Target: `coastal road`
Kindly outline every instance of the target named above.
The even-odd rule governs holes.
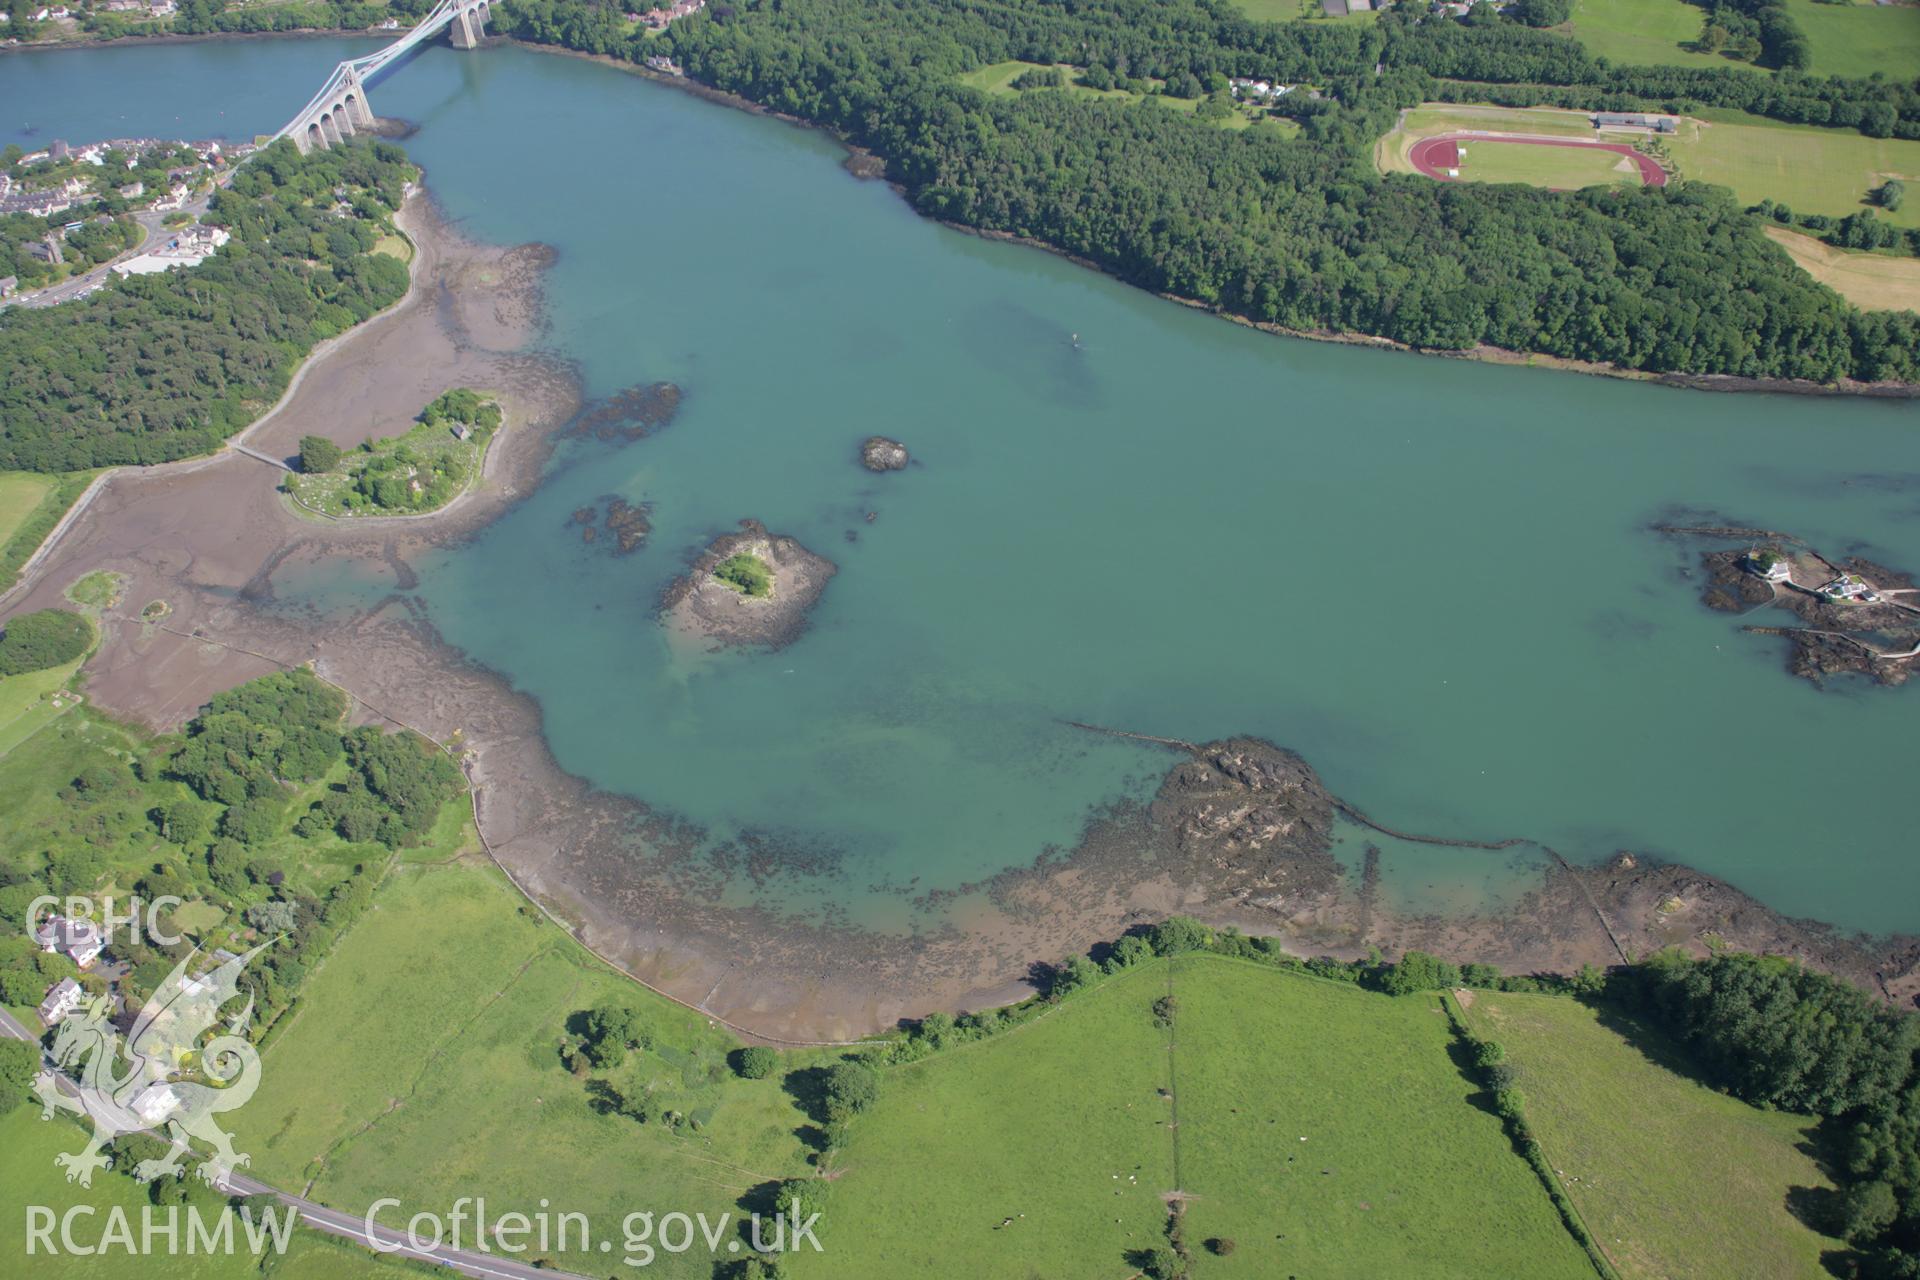
[[[345,1214],[235,1171],[222,1182],[221,1188],[239,1196],[273,1195],[308,1226],[365,1247],[377,1246],[395,1256],[427,1261],[482,1280],[587,1280],[575,1274],[520,1263],[493,1254],[442,1247],[415,1249],[403,1233],[377,1226],[369,1233],[364,1217]],[[33,1044],[40,1039],[6,1010],[0,1007],[0,1036]],[[55,1072],[64,1090],[72,1094],[78,1090],[68,1078]],[[43,1064],[50,1070],[55,1067],[51,1057],[42,1053]]]
[[[112,267],[142,253],[167,231],[163,221],[175,210],[163,213],[140,209],[132,215],[144,232],[139,243],[109,261],[51,287],[17,295],[0,303],[0,308],[17,305],[32,308],[49,307],[90,294],[104,284]],[[209,198],[203,197],[188,203],[179,211],[196,218],[207,209]]]

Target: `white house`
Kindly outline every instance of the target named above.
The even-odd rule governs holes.
[[[1859,574],[1846,573],[1841,575],[1819,588],[1820,594],[1836,602],[1850,602],[1875,603],[1880,600],[1880,594]]]
[[[77,1007],[84,997],[84,991],[73,978],[63,978],[49,989],[38,1009],[38,1013],[43,1023],[50,1026],[62,1020]]]
[[[1769,582],[1786,582],[1791,580],[1792,565],[1788,558],[1775,552],[1765,551],[1753,551],[1746,556],[1746,564],[1749,570]]]
[[[87,968],[97,959],[104,947],[99,929],[89,921],[68,919],[60,916],[53,916],[35,932],[35,937],[42,950],[49,953],[63,952],[81,968]]]

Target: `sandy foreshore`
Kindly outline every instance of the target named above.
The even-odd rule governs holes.
[[[833,874],[788,850],[712,844],[669,812],[596,790],[559,768],[546,747],[539,704],[443,642],[414,588],[413,557],[464,541],[534,488],[559,435],[593,416],[570,366],[531,351],[542,330],[541,275],[553,254],[539,244],[502,249],[464,241],[417,192],[400,216],[417,249],[407,298],[313,356],[280,405],[246,433],[248,446],[284,458],[310,433],[347,445],[401,429],[437,394],[459,385],[496,389],[514,405],[514,425],[490,452],[488,474],[465,501],[431,519],[370,522],[304,520],[281,499],[278,469],[239,453],[112,474],[39,560],[8,612],[53,606],[76,578],[103,567],[128,578],[122,610],[104,619],[102,647],[86,668],[88,696],[103,711],[166,729],[182,724],[215,692],[280,667],[308,663],[358,698],[366,716],[404,723],[463,750],[486,844],[516,883],[603,955],[646,983],[751,1033],[777,1041],[846,1040],[935,1009],[978,1008],[1024,995],[1032,965],[1060,960],[1176,910],[1278,937],[1299,953],[1350,955],[1415,946],[1524,971],[1609,963],[1667,942],[1698,946],[1711,934],[1731,945],[1791,953],[1908,1001],[1920,988],[1920,945],[1851,940],[1813,923],[1788,920],[1709,876],[1627,860],[1585,870],[1543,855],[1538,885],[1516,904],[1489,916],[1412,916],[1389,911],[1310,842],[1251,858],[1232,844],[1244,823],[1223,825],[1229,843],[1190,838],[1189,809],[1169,802],[1093,815],[1078,845],[973,885],[906,897],[912,930],[880,933],[821,912],[803,919],[729,904],[738,885]],[[345,615],[276,601],[275,574],[322,562],[340,563],[392,588]],[[1204,747],[1169,742],[1167,797],[1203,790],[1221,814],[1237,813],[1236,776]],[[163,624],[142,623],[140,609],[158,599],[170,608]]]

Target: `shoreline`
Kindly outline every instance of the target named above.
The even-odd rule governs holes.
[[[598,63],[739,110],[766,117],[830,137],[847,152],[848,169],[862,180],[882,179],[918,216],[965,235],[1040,250],[1134,289],[1225,321],[1275,336],[1397,351],[1414,355],[1513,367],[1537,368],[1690,390],[1897,399],[1920,399],[1920,383],[1861,383],[1849,379],[1833,385],[1794,379],[1751,378],[1742,375],[1638,370],[1536,352],[1514,350],[1483,344],[1467,349],[1422,348],[1377,335],[1341,330],[1302,330],[1253,319],[1198,300],[1142,286],[1066,249],[1018,233],[982,228],[926,216],[913,207],[903,186],[885,177],[885,161],[835,129],[788,114],[683,75],[669,75],[614,57],[500,36],[488,38],[521,48]],[[859,173],[862,164],[878,166],[879,173]]]
[[[1169,840],[1148,809],[1123,806],[1091,814],[1072,850],[1044,853],[974,884],[912,893],[913,932],[884,934],[832,915],[802,919],[755,906],[723,907],[716,886],[789,877],[804,885],[834,871],[779,848],[713,847],[671,812],[595,788],[559,766],[546,742],[540,704],[445,641],[416,597],[408,556],[467,540],[532,489],[561,433],[581,415],[579,380],[562,361],[526,352],[540,329],[539,275],[554,255],[540,246],[494,247],[463,241],[422,192],[413,279],[400,302],[315,351],[274,410],[244,431],[293,440],[388,411],[415,412],[430,387],[526,383],[538,410],[500,445],[504,490],[394,525],[317,527],[287,513],[255,463],[230,450],[103,484],[22,587],[51,603],[67,575],[105,567],[129,575],[128,599],[163,598],[175,611],[164,629],[114,618],[87,667],[91,700],[111,713],[163,726],[191,715],[210,692],[286,666],[309,664],[366,709],[458,750],[469,776],[476,827],[495,862],[524,896],[626,976],[749,1035],[772,1042],[834,1042],[938,1009],[975,1009],[1022,997],[1029,967],[1110,941],[1129,928],[1179,912],[1277,937],[1294,953],[1361,955],[1373,944],[1471,957],[1509,968],[1565,971],[1614,960],[1627,948],[1717,936],[1754,949],[1778,949],[1900,997],[1920,989],[1920,942],[1895,937],[1862,943],[1829,926],[1792,920],[1714,878],[1681,866],[1645,866],[1629,854],[1592,868],[1559,860],[1510,911],[1478,915],[1396,914],[1347,889],[1317,853],[1224,868]],[[284,567],[321,564],[369,571],[375,590],[333,614],[275,601],[273,576]],[[1190,755],[1209,748],[1165,743]]]
[[[110,37],[91,37],[9,45],[0,44],[0,56],[42,51],[83,50],[151,44],[183,44],[228,41],[282,39],[364,38],[377,39],[389,34],[374,28],[299,28],[283,31],[178,33],[170,32],[145,35],[126,35]]]

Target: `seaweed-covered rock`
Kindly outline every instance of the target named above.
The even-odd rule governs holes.
[[[866,439],[861,446],[861,464],[874,473],[901,470],[908,466],[911,459],[907,448],[898,441],[882,436],[873,436]]]
[[[1236,739],[1202,746],[1194,758],[1174,768],[1165,778],[1150,808],[1154,824],[1170,834],[1176,846],[1186,853],[1202,856],[1220,866],[1239,864],[1244,870],[1260,863],[1276,863],[1292,856],[1322,855],[1330,851],[1334,817],[1334,801],[1313,769],[1298,754],[1256,739]]]

